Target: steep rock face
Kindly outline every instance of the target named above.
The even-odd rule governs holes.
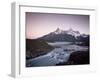
[[[53,49],[53,47],[51,47],[51,46],[47,44],[48,43],[43,40],[35,39],[26,39],[26,59],[34,58],[35,57],[45,54]]]

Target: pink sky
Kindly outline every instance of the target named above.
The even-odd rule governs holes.
[[[26,12],[26,38],[30,38],[32,39],[40,37],[51,32],[55,31],[58,27],[63,30],[68,30],[69,28],[73,28],[71,29],[81,32],[79,33],[84,33],[89,34],[89,16],[87,15],[78,15],[64,14],[60,14],[44,13],[38,13]]]

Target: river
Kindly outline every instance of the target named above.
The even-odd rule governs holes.
[[[31,59],[26,62],[26,63],[29,67],[33,67],[46,66],[54,66],[59,63],[64,62],[66,62],[68,60],[71,53],[77,51],[84,51],[88,50],[88,47],[84,46],[79,46],[75,44],[74,44],[71,42],[55,42],[51,43],[47,43],[50,45],[54,47],[55,47],[52,51],[44,55]]]

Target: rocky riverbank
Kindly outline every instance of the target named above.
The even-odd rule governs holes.
[[[71,54],[67,62],[56,64],[59,65],[76,65],[85,64],[89,64],[90,63],[89,52],[90,51],[78,51],[71,53]]]

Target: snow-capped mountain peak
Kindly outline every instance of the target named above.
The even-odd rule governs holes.
[[[64,31],[62,30],[59,28],[58,28],[53,32],[56,34],[60,34]]]
[[[71,28],[67,30],[63,30],[59,28],[56,29],[56,30],[52,32],[47,34],[48,35],[45,35],[39,39],[44,39],[45,40],[53,42],[51,41],[55,42],[53,41],[83,41],[84,37],[87,41],[89,37],[90,36],[85,34],[83,35],[82,33],[81,35],[79,31],[76,31],[72,29]]]
[[[74,31],[71,27],[68,31],[67,29],[67,34],[69,34],[76,37],[79,36],[80,36],[80,32],[78,31]]]
[[[68,30],[62,30],[59,28],[58,28],[52,33],[57,34],[68,34],[76,37],[79,36],[80,36],[80,32],[79,31],[75,31],[71,28]]]

